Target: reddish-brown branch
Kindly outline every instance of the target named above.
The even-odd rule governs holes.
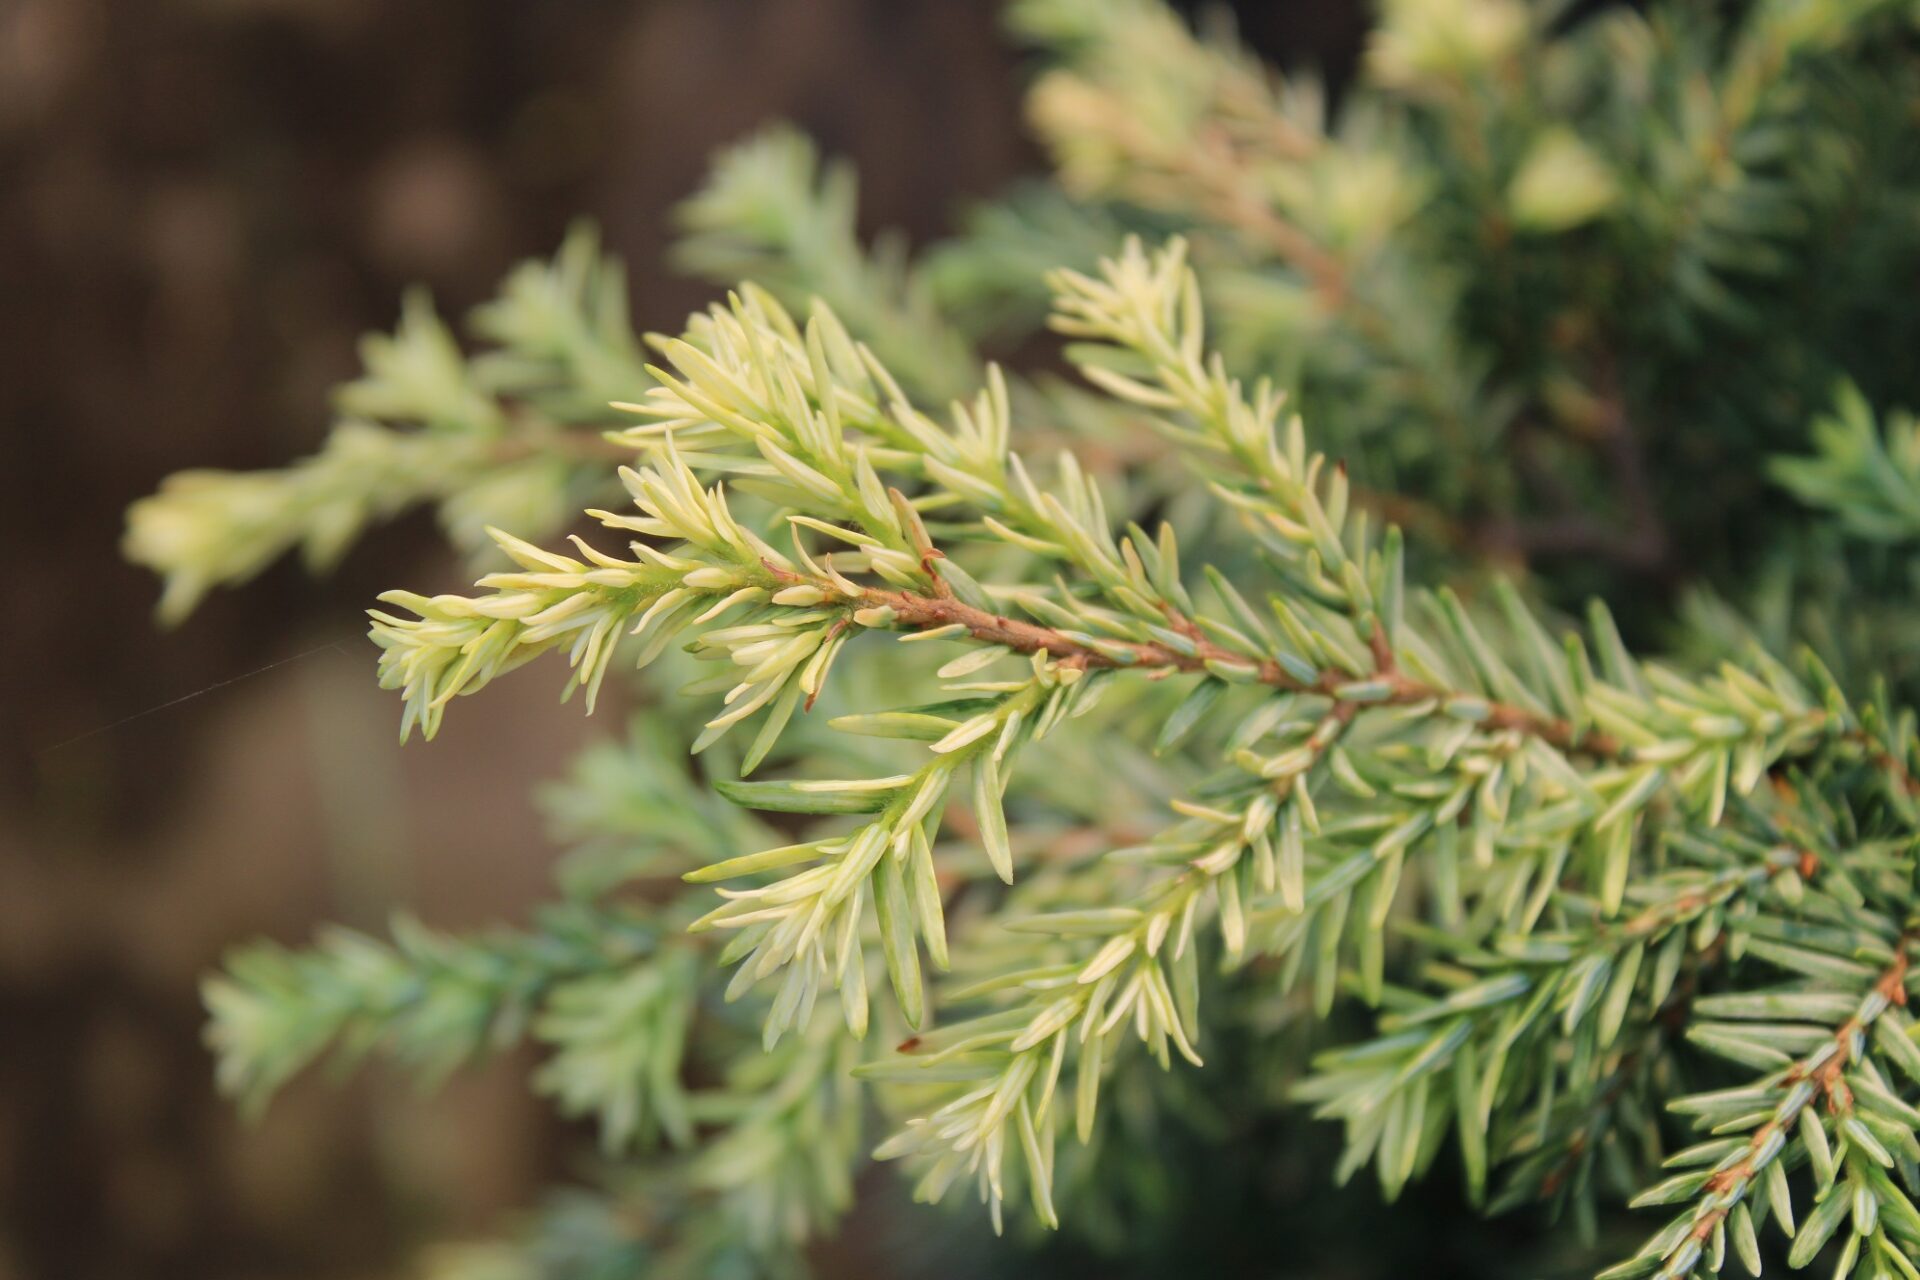
[[[1690,1230],[1688,1238],[1703,1245],[1710,1238],[1737,1199],[1725,1197],[1727,1191],[1745,1184],[1759,1172],[1758,1155],[1769,1146],[1775,1134],[1784,1130],[1798,1118],[1799,1111],[1771,1119],[1752,1132],[1745,1157],[1710,1177],[1702,1188],[1706,1194],[1722,1197],[1721,1206],[1702,1214]],[[1851,1043],[1867,1028],[1867,1020],[1856,1013],[1834,1030],[1835,1049],[1810,1070],[1798,1063],[1780,1079],[1783,1086],[1809,1080],[1834,1109],[1845,1110],[1850,1104],[1850,1094],[1841,1076],[1852,1060]],[[1910,965],[1908,950],[1916,939],[1916,932],[1909,928],[1896,941],[1894,957],[1870,989],[1894,1006],[1907,1004],[1906,981]]]
[[[1191,653],[1157,642],[1115,641],[1096,648],[1049,627],[979,609],[958,599],[880,588],[864,588],[856,603],[863,607],[890,609],[897,625],[917,631],[960,626],[975,639],[1023,653],[1040,653],[1090,669],[1130,669],[1148,672],[1208,672],[1215,663],[1252,671],[1254,681],[1279,689],[1322,696],[1344,704],[1401,706],[1456,696],[1453,692],[1426,684],[1397,670],[1383,633],[1371,639],[1379,669],[1369,677],[1330,668],[1319,671],[1313,680],[1300,680],[1274,659],[1252,659],[1211,642],[1190,620],[1177,619],[1174,627],[1190,640]],[[1627,747],[1614,736],[1592,729],[1578,731],[1565,719],[1540,715],[1516,705],[1494,702],[1482,722],[1492,728],[1539,738],[1563,750],[1610,758],[1624,757]],[[1342,695],[1342,687],[1368,678],[1385,686],[1385,695],[1363,701]],[[770,564],[765,566],[780,582],[821,586],[808,576]]]
[[[1384,632],[1377,630],[1367,638],[1377,668],[1370,676],[1324,668],[1311,680],[1298,679],[1273,659],[1251,659],[1212,642],[1191,620],[1170,614],[1170,626],[1190,641],[1192,653],[1157,642],[1108,642],[1097,650],[1055,629],[978,609],[950,596],[937,598],[910,592],[870,588],[863,592],[860,604],[891,609],[900,625],[921,630],[959,625],[975,638],[1023,653],[1041,652],[1092,669],[1134,669],[1160,673],[1209,671],[1214,663],[1253,669],[1255,681],[1272,687],[1349,702],[1339,691],[1344,685],[1370,679],[1386,685],[1386,696],[1370,700],[1373,704],[1401,706],[1456,696],[1456,692],[1429,685],[1400,671]],[[1491,702],[1482,725],[1538,738],[1562,750],[1609,759],[1626,759],[1629,748],[1616,736],[1591,728],[1577,732],[1567,719],[1542,715],[1510,703]],[[1904,793],[1920,798],[1920,781],[1901,759],[1863,729],[1840,732],[1838,739],[1855,744]],[[769,567],[782,581],[807,582],[807,577]],[[1814,712],[1815,724],[1825,719],[1825,713]]]

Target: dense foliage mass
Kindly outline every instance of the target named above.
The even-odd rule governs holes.
[[[303,951],[249,946],[206,989],[223,1083],[254,1105],[328,1049],[383,1051],[431,1077],[524,1035],[546,1052],[535,1083],[566,1114],[593,1117],[612,1157],[603,1187],[569,1193],[523,1239],[442,1259],[455,1277],[757,1274],[792,1270],[846,1212],[866,1160],[898,1161],[924,1200],[976,1195],[997,1229],[1020,1217],[1127,1246],[1125,1201],[1162,1109],[1221,1044],[1268,1098],[1339,1126],[1338,1180],[1369,1170],[1386,1198],[1432,1173],[1487,1210],[1563,1216],[1590,1273],[1680,1277],[1783,1264],[1920,1280],[1920,1029],[1909,1014],[1920,781],[1908,550],[1920,534],[1914,275],[1920,264],[1920,64],[1907,11],[1871,0],[1777,0],[1730,20],[1686,4],[1567,17],[1507,0],[1391,1],[1340,109],[1148,1],[1025,0],[1010,22],[1045,57],[1030,104],[1058,177],[973,214],[964,235],[915,257],[856,238],[853,179],[780,127],[729,151],[684,211],[683,265],[738,286],[676,336],[635,336],[619,271],[582,231],[474,316],[469,354],[421,298],[376,339],[323,450],[283,472],[183,474],[131,511],[127,553],[165,575],[167,619],[295,548],[323,567],[379,517],[425,502],[487,570],[470,596],[389,592],[373,615],[381,682],[402,698],[402,734],[435,735],[453,702],[537,658],[588,706],[636,668],[644,710],[627,740],[592,749],[547,797],[560,833],[577,844],[557,901],[521,930],[456,939],[403,920],[387,940],[340,932]],[[1009,372],[982,356],[1046,325],[1075,375]],[[1657,1207],[1634,1244],[1604,1226],[1625,1200]]]

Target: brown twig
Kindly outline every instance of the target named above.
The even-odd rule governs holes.
[[[1762,1154],[1772,1143],[1774,1136],[1789,1127],[1811,1100],[1812,1096],[1784,1115],[1772,1117],[1752,1133],[1744,1158],[1710,1176],[1702,1190],[1717,1199],[1717,1206],[1700,1214],[1685,1239],[1704,1245],[1739,1198],[1725,1194],[1745,1184],[1759,1172]],[[1789,1086],[1808,1080],[1836,1111],[1851,1107],[1851,1095],[1841,1075],[1852,1060],[1852,1044],[1871,1021],[1856,1012],[1833,1032],[1834,1048],[1809,1069],[1812,1054],[1788,1070],[1778,1083]],[[1911,927],[1899,936],[1893,959],[1869,990],[1894,1006],[1907,1004],[1906,981],[1910,965],[1908,949],[1920,935]]]
[[[888,608],[896,624],[914,631],[959,626],[976,639],[1025,654],[1040,653],[1087,668],[1195,673],[1210,672],[1216,664],[1251,671],[1254,681],[1279,689],[1322,696],[1341,704],[1401,706],[1453,697],[1455,692],[1429,685],[1403,673],[1392,664],[1392,652],[1372,678],[1386,687],[1383,696],[1356,698],[1343,690],[1367,679],[1339,669],[1321,669],[1312,680],[1299,679],[1274,659],[1251,659],[1208,640],[1192,621],[1180,618],[1176,629],[1189,639],[1191,653],[1153,641],[1115,641],[1096,648],[1058,630],[980,609],[953,597],[938,597],[907,591],[867,587],[851,603],[864,608]],[[1492,702],[1482,723],[1492,728],[1537,737],[1561,749],[1607,758],[1623,757],[1628,749],[1615,736],[1590,728],[1579,732],[1565,719],[1541,715],[1512,704]],[[765,569],[782,583],[836,589],[833,585],[767,562]],[[1375,648],[1388,647],[1382,634]]]

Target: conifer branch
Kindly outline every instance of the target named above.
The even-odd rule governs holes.
[[[1175,1055],[1196,1068],[1259,1003],[1359,1038],[1321,1040],[1287,1095],[1344,1131],[1336,1179],[1369,1170],[1389,1198],[1457,1157],[1470,1198],[1497,1212],[1547,1200],[1586,1235],[1609,1199],[1683,1206],[1615,1276],[1695,1277],[1758,1262],[1768,1216],[1792,1239],[1788,1262],[1920,1280],[1920,1051],[1907,1009],[1920,780],[1910,675],[1885,639],[1911,586],[1890,554],[1917,526],[1920,432],[1852,391],[1797,451],[1798,407],[1855,359],[1876,394],[1898,386],[1870,357],[1904,333],[1874,289],[1911,236],[1907,149],[1865,125],[1906,115],[1909,43],[1882,0],[1768,6],[1736,19],[1623,11],[1544,22],[1512,0],[1386,4],[1360,80],[1338,110],[1147,0],[1019,0],[1014,23],[1052,58],[1031,106],[1061,169],[1052,193],[995,206],[962,242],[920,260],[857,235],[852,175],[782,128],[729,151],[683,214],[683,263],[742,285],[676,333],[635,337],[617,268],[583,239],[510,277],[465,354],[420,301],[368,355],[327,447],[287,472],[177,480],[131,512],[128,553],[165,575],[169,616],[297,545],[322,565],[378,517],[435,502],[454,542],[506,560],[467,594],[388,593],[372,616],[381,684],[402,694],[401,734],[435,735],[452,700],[551,652],[591,711],[616,668],[644,670],[645,731],[550,793],[567,840],[566,905],[522,930],[452,939],[402,923],[389,941],[330,934],[313,950],[247,949],[207,989],[223,1083],[253,1103],[327,1050],[382,1049],[430,1078],[520,1035],[546,1054],[535,1081],[563,1113],[592,1118],[622,1172],[573,1224],[589,1255],[672,1274],[752,1273],[833,1225],[852,1200],[867,1080],[893,1123],[875,1155],[911,1166],[926,1200],[969,1183],[1000,1227],[1011,1197],[1049,1228],[1088,1220],[1074,1165],[1117,1183],[1128,1110],[1159,1109]],[[1693,547],[1779,448],[1773,476],[1834,526],[1794,526],[1788,583],[1881,620],[1800,633],[1844,640],[1839,666],[1793,649],[1799,603],[1756,628],[1696,609],[1677,657],[1637,656],[1603,605],[1572,626],[1555,609],[1580,582],[1489,583],[1461,557],[1577,544],[1617,563],[1684,554],[1747,599],[1750,535],[1795,517],[1752,512]],[[1053,328],[1080,383],[1008,376],[965,337],[989,322]],[[1734,1064],[1748,1084],[1674,1097],[1705,1056]],[[1629,634],[1667,634],[1657,604],[1634,602]],[[1706,1131],[1668,1157],[1667,1111]],[[583,506],[599,533],[543,547]],[[1502,440],[1523,451],[1518,478],[1485,462]],[[1625,538],[1588,507],[1627,513]]]

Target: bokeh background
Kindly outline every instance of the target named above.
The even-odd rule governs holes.
[[[214,1094],[195,985],[229,944],[261,934],[296,942],[327,920],[377,928],[397,904],[446,929],[517,920],[544,891],[554,854],[527,794],[587,738],[619,726],[556,707],[549,684],[508,682],[470,707],[430,751],[395,745],[396,706],[375,688],[359,611],[387,585],[453,585],[460,577],[423,517],[383,529],[323,582],[284,564],[164,633],[150,619],[156,583],[117,559],[122,508],[182,466],[272,466],[314,448],[328,424],[328,388],[356,372],[356,337],[392,325],[403,286],[420,281],[453,314],[483,299],[514,261],[551,251],[574,216],[591,216],[630,265],[635,316],[644,327],[670,327],[709,293],[660,269],[673,202],[697,186],[710,151],[774,117],[791,118],[861,170],[864,219],[928,240],[966,204],[1040,164],[1019,123],[1020,62],[979,0],[0,0],[0,677],[0,1280],[399,1276],[420,1242],[484,1232],[568,1169],[580,1141],[529,1095],[524,1059],[467,1072],[429,1099],[389,1075],[302,1081],[250,1127]],[[1351,0],[1243,4],[1242,35],[1274,61],[1322,67],[1336,82],[1359,52],[1365,16]],[[828,1259],[844,1275],[873,1274],[871,1261]]]

